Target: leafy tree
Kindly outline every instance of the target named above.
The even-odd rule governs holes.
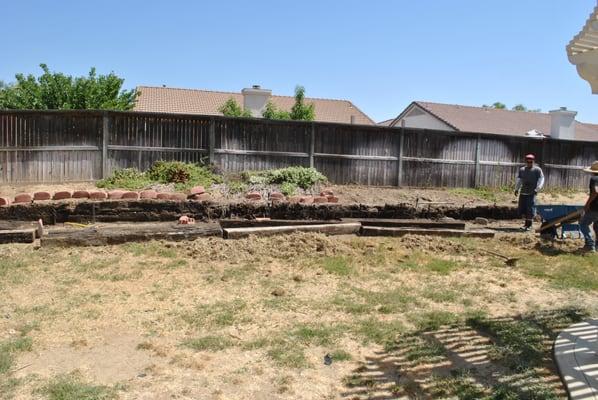
[[[91,68],[88,76],[74,77],[60,73],[50,71],[46,64],[39,64],[44,73],[37,78],[31,74],[27,75],[15,74],[16,82],[13,84],[0,86],[0,109],[36,109],[40,110],[53,109],[96,109],[129,110],[133,108],[138,93],[135,89],[131,90],[122,90],[124,79],[120,78],[112,72],[107,75],[96,75],[96,68]]]
[[[315,106],[313,103],[309,104],[304,104],[305,94],[305,88],[302,86],[297,86],[295,89],[295,103],[291,109],[290,116],[291,120],[296,120],[313,121],[315,118]]]
[[[252,117],[250,110],[245,110],[236,102],[234,98],[230,97],[218,110],[220,112],[225,116],[230,117]]]
[[[315,106],[313,103],[305,104],[305,89],[302,85],[295,88],[295,102],[290,112],[277,109],[275,105],[271,102],[268,102],[262,116],[268,119],[278,119],[312,121],[315,119]]]
[[[506,105],[500,102],[495,102],[494,104],[493,102],[492,108],[497,109],[506,109]]]
[[[287,120],[291,119],[290,114],[289,112],[282,110],[277,109],[277,108],[270,100],[266,105],[265,109],[262,114],[263,117],[267,119],[286,120]]]
[[[523,112],[528,111],[527,107],[522,104],[519,104],[512,107],[513,112],[514,111],[521,111]]]

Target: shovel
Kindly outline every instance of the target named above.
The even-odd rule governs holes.
[[[480,250],[486,253],[496,256],[505,260],[505,264],[508,266],[514,267],[519,259],[520,258],[511,258],[495,252],[489,250],[483,249],[477,249]]]

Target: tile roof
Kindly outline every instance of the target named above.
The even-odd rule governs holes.
[[[550,136],[551,118],[549,113],[533,112],[526,112],[479,107],[416,101],[412,103],[417,105],[459,131],[470,132],[525,136],[528,131],[535,130],[545,135]],[[577,140],[598,140],[598,125],[580,122],[576,121],[575,135]],[[399,118],[396,118],[397,124]]]
[[[243,94],[234,92],[224,92],[190,89],[184,89],[161,87],[140,86],[136,89],[140,92],[134,110],[139,111],[167,113],[177,113],[211,115],[223,115],[217,110],[230,98],[235,99],[239,104],[243,105]],[[315,120],[323,122],[346,123],[351,123],[351,116],[355,115],[355,124],[375,125],[374,121],[349,101],[345,100],[306,98],[306,102],[315,104]],[[294,96],[278,96],[274,95],[270,98],[277,108],[289,111],[294,103]]]

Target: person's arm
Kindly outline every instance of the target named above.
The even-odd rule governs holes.
[[[540,168],[539,173],[539,177],[535,191],[538,192],[543,188],[545,182],[545,178],[542,170]]]
[[[521,173],[519,170],[518,172],[515,185],[515,189],[514,194],[517,196],[522,185],[521,176],[520,177]]]

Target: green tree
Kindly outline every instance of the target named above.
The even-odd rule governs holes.
[[[315,106],[313,103],[305,104],[305,88],[302,86],[296,86],[295,91],[295,102],[290,112],[278,109],[272,102],[268,102],[265,109],[262,114],[263,117],[267,119],[295,120],[312,121],[315,119]]]
[[[277,109],[277,108],[270,100],[266,105],[266,106],[262,114],[263,117],[267,119],[286,120],[287,120],[291,119],[290,114],[289,112],[282,110]]]
[[[252,117],[250,110],[245,110],[236,102],[234,98],[230,97],[218,110],[220,112],[225,116],[230,117]]]
[[[492,108],[497,109],[506,109],[506,105],[500,102],[495,102],[494,104],[493,102]]]
[[[15,74],[16,81],[14,84],[0,86],[0,109],[36,109],[40,110],[53,109],[95,109],[128,110],[133,108],[138,94],[137,90],[122,90],[124,79],[120,78],[112,72],[107,75],[96,75],[96,68],[91,68],[88,76],[74,77],[60,73],[50,71],[46,64],[39,64],[44,73],[38,77],[31,75]]]
[[[290,116],[291,119],[294,120],[313,121],[315,118],[315,105],[312,103],[306,105],[304,101],[305,97],[305,88],[302,86],[296,86],[295,91],[295,103],[291,109]]]

